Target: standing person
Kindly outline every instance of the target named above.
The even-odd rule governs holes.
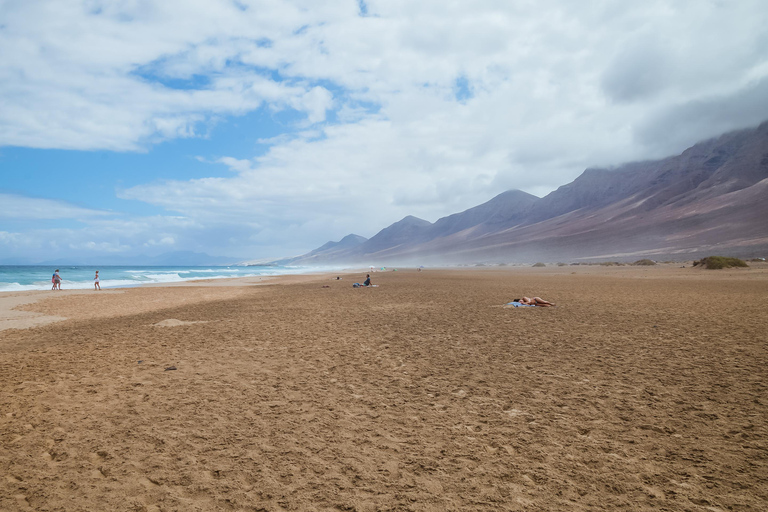
[[[61,282],[62,280],[59,274],[59,269],[56,269],[52,277],[54,286],[54,289],[61,290]]]
[[[99,271],[97,270],[95,271],[94,284],[94,289],[96,290],[100,290],[100,284]]]

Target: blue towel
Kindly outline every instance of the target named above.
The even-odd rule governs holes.
[[[508,303],[505,305],[510,305],[517,308],[518,307],[534,307],[536,306],[525,304],[521,304],[523,303],[513,301],[513,302]]]

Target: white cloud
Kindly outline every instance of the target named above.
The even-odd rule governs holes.
[[[23,219],[27,220],[54,219],[85,219],[115,214],[109,212],[89,209],[70,204],[64,201],[28,197],[12,194],[0,193],[0,219]]]
[[[177,216],[149,216],[151,217],[117,218],[91,217],[83,219],[81,227],[39,227],[21,232],[0,231],[0,259],[20,255],[35,255],[36,260],[70,256],[78,257],[89,254],[102,255],[134,255],[143,254],[154,255],[177,249],[179,244],[183,244],[184,249],[218,255],[226,254],[217,246],[219,241],[234,233],[241,239],[245,237],[243,229],[214,224],[204,226],[193,220]]]
[[[0,18],[0,47],[7,50],[0,53],[0,99],[4,108],[0,112],[0,144],[47,148],[132,150],[157,140],[198,135],[198,125],[218,114],[241,114],[266,104],[273,109],[291,108],[307,113],[310,123],[324,120],[329,94],[322,87],[299,83],[291,85],[277,82],[253,70],[247,72],[226,64],[245,50],[258,47],[260,39],[286,36],[305,22],[306,15],[292,5],[264,2],[244,12],[233,2],[96,2],[27,0],[5,2]],[[203,88],[184,89],[165,87],[166,80],[183,80],[213,73]]]
[[[465,77],[474,93],[486,99],[471,105],[480,118],[489,104],[528,134],[532,128],[546,134],[551,126],[602,132],[609,136],[621,125],[635,126],[657,112],[700,97],[732,93],[748,74],[753,81],[767,76],[768,44],[762,30],[768,16],[759,0],[726,3],[658,0],[636,4],[595,3],[586,5],[554,0],[532,3],[486,1],[469,3],[391,1],[367,2],[368,16],[360,17],[357,2],[169,1],[158,3],[43,0],[6,2],[1,19],[0,46],[14,50],[0,53],[0,98],[6,100],[0,118],[0,144],[83,149],[136,149],[150,141],[200,135],[201,126],[219,114],[240,114],[265,105],[273,109],[293,108],[306,114],[308,123],[322,122],[335,101],[332,92],[316,82],[324,79],[338,87],[336,102],[344,119],[361,112],[349,101],[367,101],[381,106],[384,114],[394,122],[411,122],[444,106],[439,100],[454,101],[456,78]],[[174,80],[191,80],[189,89],[165,87]],[[627,158],[639,152],[641,141],[632,141]],[[505,126],[488,122],[487,131],[504,130]]]
[[[117,243],[88,241],[83,243],[69,243],[68,245],[69,249],[77,251],[80,250],[84,250],[89,252],[108,253],[123,253],[131,249],[131,247],[126,245],[121,245]]]
[[[174,238],[170,236],[166,236],[159,240],[152,239],[146,240],[148,241],[143,245],[147,247],[154,246],[172,246],[176,243]]]
[[[18,244],[21,237],[20,233],[13,233],[5,231],[0,231],[0,244],[10,247]]]

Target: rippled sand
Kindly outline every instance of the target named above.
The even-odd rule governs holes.
[[[0,333],[0,510],[616,510],[768,510],[768,360],[768,268],[713,272],[680,267],[578,267],[398,271],[373,274],[377,289],[352,289],[357,273],[336,282],[329,276],[277,279],[268,284],[241,282],[228,286],[161,287],[60,295],[22,306],[26,311],[68,320]],[[510,309],[501,306],[519,295],[538,295],[559,305],[555,308]]]

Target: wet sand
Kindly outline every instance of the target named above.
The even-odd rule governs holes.
[[[27,312],[66,320],[0,332],[0,510],[361,510],[768,510],[768,348],[768,268],[713,271],[667,267],[577,267],[455,269],[374,273],[375,289],[352,289],[363,275],[295,277],[263,283],[143,288],[52,296],[21,306]],[[538,295],[559,305],[555,308],[506,308],[502,305],[521,295]]]

